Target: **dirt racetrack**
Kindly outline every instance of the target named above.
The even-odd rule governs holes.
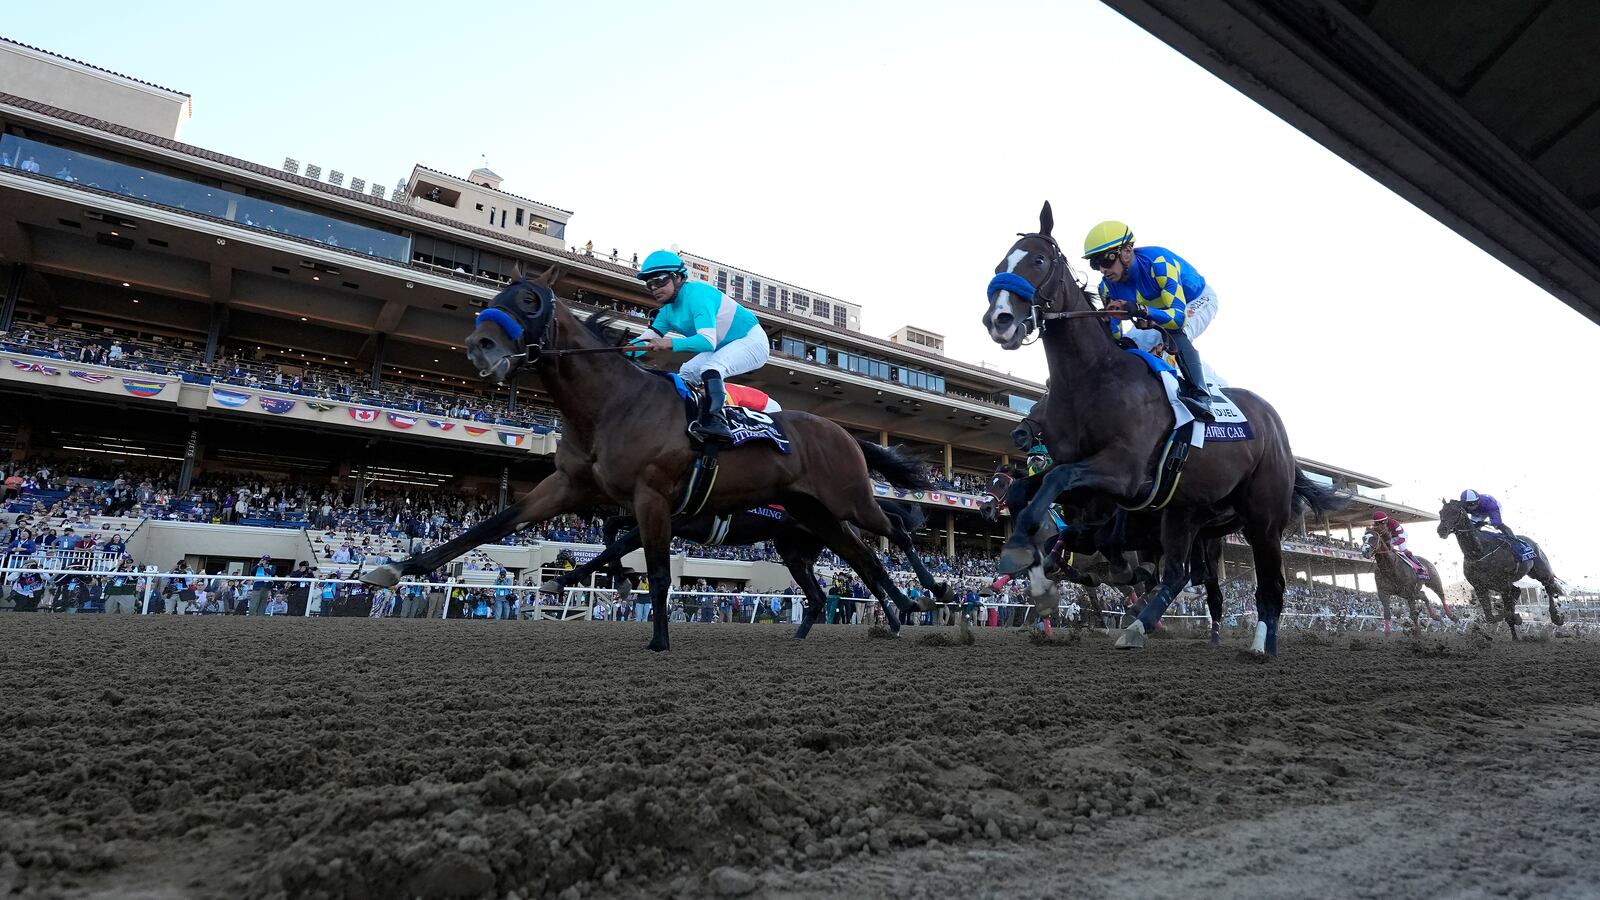
[[[982,629],[971,647],[951,641],[953,630],[908,628],[899,640],[875,639],[859,628],[821,627],[802,645],[778,627],[676,624],[672,654],[645,653],[646,625],[36,615],[0,618],[0,896],[124,898],[739,896],[778,897],[1249,897],[1595,896],[1600,890],[1600,643],[1568,638],[1492,642],[1285,636],[1282,658],[1265,666],[1190,639],[1158,638],[1141,654],[1116,653],[1102,635],[1044,643],[1016,630]]]

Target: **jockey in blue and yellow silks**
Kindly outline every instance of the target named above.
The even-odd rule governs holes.
[[[1179,393],[1199,419],[1213,421],[1203,368],[1193,342],[1209,323],[1218,305],[1215,291],[1192,265],[1170,250],[1160,247],[1135,247],[1133,232],[1122,222],[1108,221],[1096,225],[1085,238],[1084,257],[1103,276],[1098,291],[1107,308],[1127,312],[1137,328],[1131,338],[1142,349],[1154,353],[1164,338],[1172,344],[1184,381]]]
[[[703,414],[690,427],[690,434],[701,440],[732,441],[723,412],[725,400],[724,378],[754,371],[766,363],[769,355],[768,338],[754,314],[709,284],[689,281],[687,267],[678,255],[664,249],[648,254],[637,275],[661,306],[650,326],[633,344],[656,351],[696,353],[694,357],[680,367],[679,373],[686,381],[702,383],[707,401]],[[682,337],[665,337],[674,333]]]

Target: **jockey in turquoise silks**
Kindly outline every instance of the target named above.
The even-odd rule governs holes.
[[[1108,309],[1126,311],[1137,327],[1131,339],[1142,349],[1154,353],[1164,336],[1173,348],[1185,383],[1180,387],[1180,396],[1199,420],[1214,421],[1200,356],[1192,343],[1209,323],[1217,308],[1216,292],[1189,262],[1163,247],[1134,247],[1134,233],[1122,222],[1108,221],[1096,225],[1086,236],[1083,256],[1102,277],[1098,293]]]
[[[702,384],[707,401],[699,418],[689,428],[690,434],[703,441],[732,441],[723,411],[726,395],[723,379],[757,370],[769,360],[769,339],[754,314],[708,283],[689,281],[687,266],[677,254],[660,249],[646,256],[637,275],[661,306],[651,325],[633,344],[651,350],[696,354],[678,369],[682,379]],[[628,355],[643,355],[642,350]]]

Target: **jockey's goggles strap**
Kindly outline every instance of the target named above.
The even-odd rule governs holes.
[[[510,315],[502,310],[492,307],[483,310],[478,313],[475,321],[480,323],[485,320],[493,322],[501,327],[512,340],[520,340],[524,332],[523,326]]]
[[[1003,272],[995,275],[988,284],[987,294],[992,297],[1001,291],[1009,291],[1029,301],[1033,300],[1037,292],[1035,286],[1017,274],[1009,272]]]

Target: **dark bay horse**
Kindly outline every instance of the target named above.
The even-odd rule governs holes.
[[[1107,325],[1107,317],[1126,315],[1095,309],[1053,236],[1053,215],[1048,201],[1041,210],[1039,231],[1023,235],[1005,252],[990,283],[983,323],[992,340],[1009,350],[1018,349],[1034,329],[1041,333],[1052,386],[1043,416],[1046,442],[1055,463],[1042,478],[1033,500],[1016,520],[998,564],[1001,572],[1020,573],[1038,561],[1030,538],[1055,500],[1076,508],[1099,496],[1128,507],[1139,506],[1154,461],[1175,426],[1165,389],[1138,357],[1124,351]],[[1283,424],[1274,409],[1251,391],[1229,387],[1227,394],[1251,422],[1254,439],[1234,442],[1213,442],[1193,451],[1171,503],[1160,514],[1161,573],[1159,586],[1147,596],[1145,609],[1119,640],[1119,646],[1139,647],[1189,576],[1189,551],[1203,525],[1231,513],[1255,556],[1259,620],[1251,651],[1275,656],[1284,589],[1281,537],[1300,503],[1319,513],[1338,508],[1340,499],[1299,473]]]
[[[606,503],[620,507],[639,523],[654,617],[651,651],[669,650],[667,605],[673,520],[699,455],[686,434],[684,405],[671,381],[626,359],[599,336],[602,322],[582,323],[552,291],[559,274],[553,267],[538,278],[527,279],[519,272],[480,315],[466,341],[467,357],[483,377],[501,384],[518,369],[534,370],[560,410],[563,426],[553,473],[515,503],[451,541],[402,562],[373,570],[365,577],[376,584],[393,583],[403,574],[425,573],[479,545],[502,538],[522,525]],[[790,454],[753,443],[721,450],[720,471],[702,512],[734,512],[776,502],[850,566],[874,594],[889,597],[901,610],[913,609],[875,555],[847,525],[878,536],[892,537],[893,527],[876,501],[868,465],[892,480],[915,477],[917,462],[893,451],[855,439],[834,422],[804,412],[786,411],[772,414],[790,440]]]
[[[1524,537],[1520,540],[1533,548],[1536,557],[1522,561],[1513,542],[1502,534],[1482,531],[1472,522],[1470,513],[1459,500],[1444,501],[1439,516],[1438,535],[1442,538],[1454,535],[1463,554],[1463,572],[1485,614],[1485,621],[1490,624],[1503,620],[1510,626],[1514,640],[1518,637],[1517,626],[1521,620],[1516,611],[1516,602],[1521,593],[1514,583],[1525,576],[1534,578],[1545,588],[1551,622],[1558,626],[1565,623],[1557,608],[1556,599],[1565,593],[1542,549],[1534,542]],[[1492,604],[1493,593],[1501,594],[1504,616],[1496,616]]]
[[[1155,586],[1161,556],[1160,521],[1157,515],[1128,513],[1119,530],[1114,524],[1116,506],[1096,497],[1075,512],[1077,517],[1058,530],[1052,515],[1035,533],[1035,545],[1044,560],[1043,573],[1052,580],[1065,580],[1086,587],[1095,613],[1100,614],[1097,588],[1101,585],[1141,590]],[[1210,644],[1220,645],[1224,597],[1220,584],[1223,538],[1238,528],[1229,515],[1203,523],[1187,558],[1188,574],[1187,584],[1204,587],[1210,618]],[[1001,466],[992,477],[989,490],[1009,499],[995,503],[986,501],[980,511],[993,520],[990,510],[1004,504],[1015,518],[1032,497],[1009,490],[1011,484],[1028,485],[1012,467]],[[1142,611],[1143,600],[1135,604]]]
[[[1397,596],[1406,600],[1414,636],[1420,633],[1418,606],[1419,602],[1433,621],[1441,618],[1434,610],[1423,588],[1428,587],[1437,596],[1444,611],[1453,622],[1460,619],[1448,602],[1438,570],[1432,562],[1412,553],[1412,557],[1423,569],[1426,580],[1421,579],[1400,554],[1392,549],[1387,540],[1381,539],[1370,530],[1364,534],[1362,555],[1373,559],[1376,588],[1384,609],[1384,632],[1389,632],[1391,619],[1390,596]]]
[[[673,522],[673,536],[703,545],[745,546],[770,540],[807,600],[806,615],[795,637],[805,638],[825,605],[826,596],[815,576],[814,566],[824,546],[819,539],[789,517],[785,510],[766,507],[723,515],[700,515]],[[608,517],[602,527],[606,549],[588,562],[540,585],[542,593],[559,593],[609,565],[614,584],[620,596],[631,593],[635,574],[622,568],[621,559],[642,546],[639,529],[631,516]],[[924,527],[926,515],[917,505],[880,497],[877,501],[898,533],[892,542],[904,551],[921,584],[936,596],[946,596],[949,586],[936,580],[912,547],[910,534]],[[901,625],[894,606],[882,596],[878,599],[891,631],[898,633]],[[895,485],[915,490],[926,490],[931,480],[920,486]]]

